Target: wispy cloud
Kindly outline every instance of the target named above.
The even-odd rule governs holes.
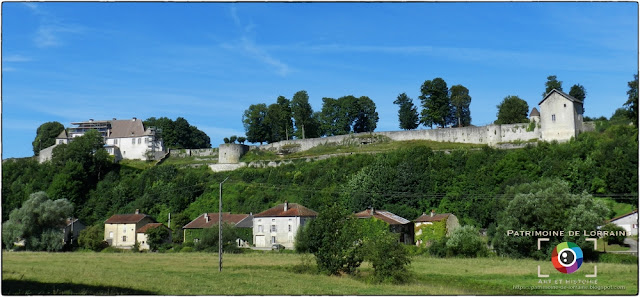
[[[14,55],[6,55],[2,57],[2,61],[5,62],[28,62],[32,61],[32,58],[17,54],[12,54]]]
[[[29,2],[31,3],[22,3],[31,10],[33,14],[39,16],[40,24],[36,32],[33,40],[36,46],[41,48],[62,46],[64,43],[62,37],[65,33],[70,33],[74,34],[81,33],[86,29],[82,26],[69,24],[59,19],[59,18],[45,10],[38,4]]]
[[[238,15],[237,9],[233,4],[230,8],[230,15],[236,26],[242,32],[238,42],[234,44],[223,44],[221,47],[234,50],[239,49],[254,59],[274,68],[276,73],[281,76],[287,76],[292,70],[287,64],[276,58],[266,51],[265,48],[255,43],[253,39],[250,36],[255,25],[251,24],[244,26]]]

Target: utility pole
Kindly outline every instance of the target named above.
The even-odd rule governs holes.
[[[223,180],[219,185],[219,219],[218,223],[219,227],[219,272],[223,271],[222,270],[222,256],[223,250],[222,246],[223,242],[222,237],[222,187],[223,183],[227,181],[229,177],[229,176]]]

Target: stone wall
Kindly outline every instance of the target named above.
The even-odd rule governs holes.
[[[203,149],[171,149],[170,151],[170,155],[174,157],[179,157],[200,156],[214,156],[218,154],[218,148],[207,148]]]

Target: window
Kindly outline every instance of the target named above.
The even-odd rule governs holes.
[[[123,236],[122,239],[123,242],[126,242],[127,241],[127,237],[125,236]]]
[[[277,232],[277,228],[276,225],[271,225],[271,232]]]
[[[275,222],[275,219],[272,219],[272,222]]]
[[[123,233],[126,233],[126,226],[123,226]]]
[[[149,142],[149,138],[145,138],[145,144]]]
[[[58,143],[60,144],[63,144],[64,141],[61,139],[61,141],[60,139]]]
[[[263,232],[263,225],[258,225],[258,232]]]
[[[141,144],[141,138],[138,138],[138,144]]]
[[[116,139],[114,139],[114,144],[118,145],[116,144],[118,144],[118,140]]]
[[[555,122],[556,121],[556,117],[555,114],[552,114],[552,121]]]
[[[113,238],[113,231],[110,231],[109,234],[109,238]]]
[[[271,237],[271,242],[272,244],[276,243],[276,237],[274,236]]]
[[[135,138],[132,138],[132,144],[135,144]]]
[[[292,226],[290,225],[288,225],[288,232],[292,232]]]

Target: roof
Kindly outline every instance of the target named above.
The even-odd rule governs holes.
[[[435,214],[432,216],[429,214],[425,214],[424,212],[421,216],[414,220],[416,222],[435,222],[440,221],[444,219],[446,219],[451,215],[453,214],[449,213],[439,214]]]
[[[68,137],[66,131],[66,129],[63,129],[61,133],[55,138],[58,139],[67,139]]]
[[[382,220],[387,223],[391,225],[403,225],[411,222],[410,221],[385,210],[380,210],[368,209],[355,214],[356,218],[369,218],[373,217]]]
[[[545,97],[537,104],[539,105],[543,103],[547,98],[551,96],[554,92],[559,94],[569,100],[573,102],[576,102],[582,104],[584,102],[577,99],[572,96],[561,91],[556,89],[554,89],[545,95]]]
[[[73,222],[73,224],[78,223],[84,225],[86,225],[83,222],[76,218],[76,219],[67,218],[65,221],[66,225],[68,226],[72,224]]]
[[[146,231],[150,229],[155,228],[162,226],[168,229],[170,229],[161,223],[149,223],[141,227],[136,230],[136,233],[146,233]]]
[[[146,217],[152,218],[151,217],[145,214],[117,214],[112,216],[104,222],[106,223],[104,224],[128,224],[137,223]]]
[[[145,132],[142,120],[136,118],[129,120],[110,120],[111,126],[111,130],[108,136],[110,138],[116,138],[135,137],[144,136]]]
[[[637,208],[636,210],[633,211],[629,213],[618,216],[606,221],[607,223],[610,222],[620,219],[633,214],[638,212]]]
[[[218,224],[219,220],[219,213],[204,213],[184,226],[183,229],[191,229],[210,228]],[[222,222],[225,223],[232,224],[239,227],[246,227],[247,224],[242,225],[240,223],[248,219],[250,220],[253,216],[246,214],[232,214],[228,213],[222,213]],[[207,223],[206,214],[209,218]],[[242,226],[237,226],[240,224]]]
[[[255,215],[254,217],[314,217],[318,215],[318,213],[299,204],[295,203],[287,203],[288,206],[286,211],[284,210],[285,202]]]
[[[534,116],[540,116],[540,114],[538,110],[536,110],[538,109],[534,107],[531,112],[529,116],[531,117]]]

